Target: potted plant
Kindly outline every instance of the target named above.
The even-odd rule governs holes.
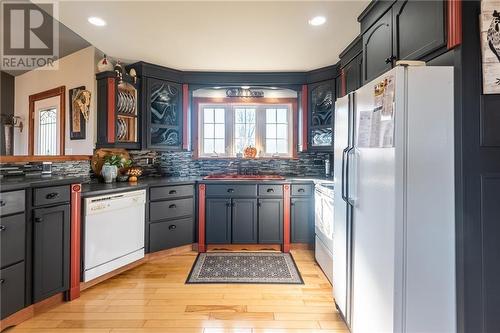
[[[104,157],[104,164],[101,173],[106,183],[110,183],[116,180],[116,178],[118,175],[118,170],[124,169],[129,167],[133,162],[129,159],[123,158],[121,155],[111,154]]]

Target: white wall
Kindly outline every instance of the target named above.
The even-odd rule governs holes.
[[[65,155],[92,155],[95,146],[96,130],[96,80],[95,78],[96,66],[99,51],[92,46],[86,48],[62,58],[58,60],[58,70],[49,70],[37,69],[15,77],[15,99],[14,112],[16,116],[21,116],[25,127],[21,133],[18,128],[14,130],[14,155],[24,155],[28,154],[28,128],[29,98],[30,95],[58,87],[63,85],[66,87],[65,144]],[[91,103],[89,115],[89,120],[86,125],[86,140],[70,140],[69,134],[70,130],[69,103],[70,103],[69,90],[81,86],[85,86],[91,93]]]

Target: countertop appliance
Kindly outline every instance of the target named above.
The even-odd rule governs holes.
[[[335,189],[333,249],[333,286],[335,301],[339,310],[353,333],[366,332],[456,332],[454,178],[454,134],[453,67],[397,67],[352,93],[337,100],[335,109],[334,172]]]
[[[334,200],[333,183],[320,183],[315,185],[315,259],[329,280],[332,282],[333,270],[333,235],[334,231],[333,218],[333,206]]]
[[[84,261],[83,281],[86,282],[140,259],[144,257],[145,211],[146,194],[144,189],[116,194],[85,198],[84,243]]]

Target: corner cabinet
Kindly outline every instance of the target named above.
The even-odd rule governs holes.
[[[335,79],[311,84],[308,87],[309,94],[308,98],[309,102],[309,140],[309,150],[331,150],[333,143],[333,128],[334,106],[336,88]]]
[[[165,150],[178,150],[182,149],[183,123],[183,110],[182,85],[177,83],[159,79],[146,77],[143,83],[143,90],[144,100],[143,109],[146,115],[144,127],[145,141],[142,147],[146,149]]]
[[[115,72],[103,72],[96,75],[97,83],[97,129],[98,135],[96,144],[97,148],[114,148],[139,149],[141,140],[140,134],[141,115],[139,109],[139,101],[140,97],[138,93],[139,82],[137,78],[133,78],[124,73],[122,79],[118,79]]]

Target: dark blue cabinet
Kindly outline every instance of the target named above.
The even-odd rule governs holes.
[[[297,197],[291,199],[291,239],[292,243],[313,243],[314,239],[314,225],[312,216],[313,198],[311,197]]]
[[[258,199],[258,243],[262,243],[281,244],[283,240],[283,231],[282,227],[283,223],[283,199]]]
[[[232,243],[238,244],[253,243],[257,243],[257,199],[233,199],[231,204],[232,208]]]
[[[231,243],[231,199],[221,198],[210,198],[206,200],[206,242],[216,244],[226,244]]]

